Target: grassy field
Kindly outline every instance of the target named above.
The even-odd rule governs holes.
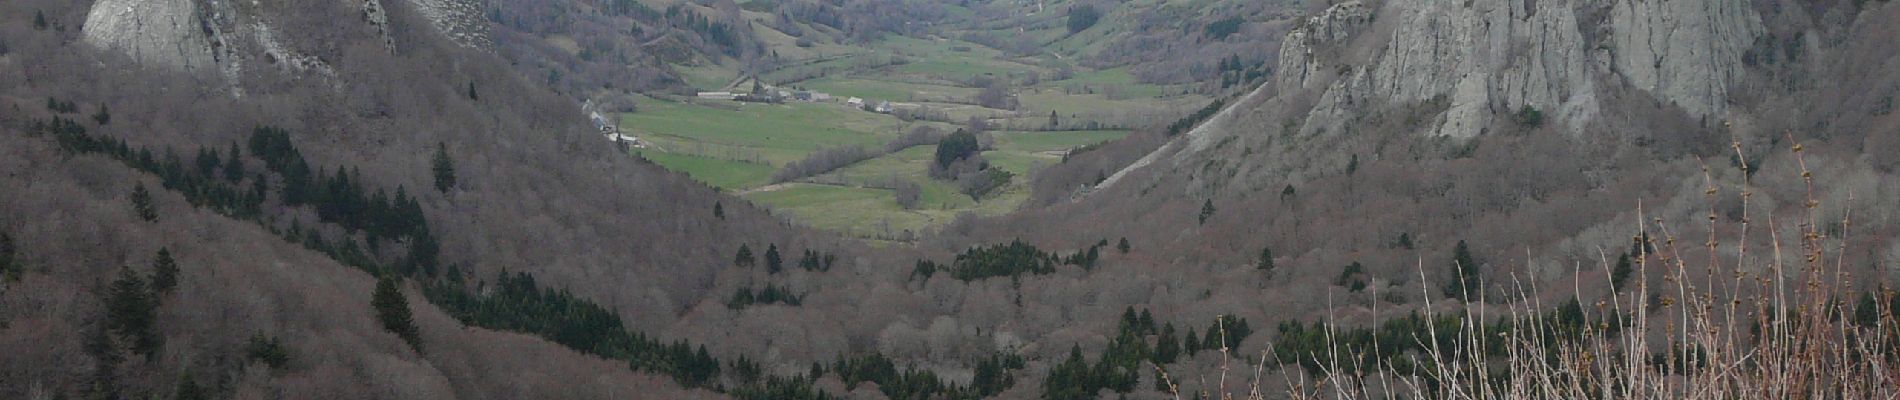
[[[814,150],[824,147],[848,145],[880,146],[898,133],[906,124],[893,117],[856,110],[837,104],[804,103],[768,104],[746,103],[726,103],[741,104],[737,111],[694,104],[657,101],[643,103],[641,112],[625,114],[620,122],[623,128],[639,134],[669,152],[701,153],[693,150],[700,143],[719,150],[734,148],[755,152],[764,163],[778,165],[801,159]]]
[[[775,169],[771,166],[753,163],[724,160],[702,156],[642,150],[637,152],[642,156],[670,170],[681,171],[708,185],[728,190],[735,190],[759,186],[767,183],[771,174]]]
[[[1116,140],[1127,135],[1129,131],[1066,131],[1062,132],[998,132],[992,134],[996,139],[996,149],[1026,153],[1033,153],[1068,150],[1080,146]]]
[[[745,198],[789,215],[794,219],[806,225],[859,237],[891,237],[905,230],[947,222],[941,214],[936,212],[903,210],[895,201],[890,190],[804,183],[795,183],[778,190],[750,193]]]
[[[998,132],[994,148],[982,154],[994,167],[1014,174],[1013,181],[982,199],[971,199],[953,182],[929,178],[927,171],[934,157],[935,145],[917,146],[787,184],[766,186],[777,166],[800,159],[821,148],[854,144],[874,149],[917,124],[832,103],[751,104],[674,102],[648,99],[640,104],[640,112],[623,115],[621,126],[655,146],[640,153],[659,164],[744,197],[810,226],[875,240],[897,237],[906,231],[917,232],[951,221],[959,214],[1000,215],[1014,210],[1028,195],[1028,183],[1036,169],[1061,162],[1063,153],[1076,147],[1118,139],[1128,131]],[[966,86],[972,77],[987,76],[1016,83],[1029,71],[1046,78],[1053,76],[1053,54],[1019,59],[992,48],[960,40],[895,36],[857,48],[825,44],[795,53],[801,60],[763,75],[761,80],[832,94],[839,102],[848,97],[921,104],[958,121],[972,117],[1005,118],[1014,127],[1054,111],[1068,119],[1107,116],[1136,120],[1206,103],[1205,97],[1180,95],[1181,87],[1139,84],[1125,69],[1093,70],[1078,67],[1074,78],[1016,87],[1021,113],[966,105],[981,89]],[[900,208],[889,185],[895,180],[917,183],[922,189],[917,209]],[[711,67],[685,72],[695,86],[722,85],[736,73],[730,69]],[[767,32],[773,48],[784,47],[792,38]],[[825,70],[824,77],[793,82],[784,80],[815,76]],[[1026,34],[1047,35],[1052,32],[1038,31]],[[1079,46],[1087,39],[1071,38]],[[952,130],[948,124],[928,123]],[[904,63],[888,62],[900,56]],[[1092,120],[1111,124],[1127,122]]]
[[[951,97],[956,98],[969,98],[974,96],[977,90],[963,87],[902,82],[880,79],[846,78],[829,77],[800,83],[799,86],[841,97],[857,97],[872,99],[905,102]]]

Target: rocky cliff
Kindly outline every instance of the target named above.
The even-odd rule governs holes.
[[[211,10],[205,9],[202,3],[192,0],[100,0],[91,8],[84,26],[84,40],[93,45],[123,53],[138,63],[194,70],[215,68],[220,61],[214,57],[213,49],[222,47],[221,37],[211,30],[218,24],[206,17]]]
[[[193,71],[215,71],[228,82],[234,82],[247,65],[245,61],[260,60],[254,65],[271,66],[288,71],[333,76],[333,71],[308,49],[299,49],[282,40],[284,36],[271,13],[291,5],[274,3],[236,3],[226,0],[98,0],[88,13],[83,28],[84,41],[93,46],[124,54],[140,65]],[[464,46],[481,47],[488,44],[486,22],[481,16],[479,0],[408,0],[402,3],[424,18],[433,30]],[[380,0],[345,0],[346,4],[360,9],[361,21],[380,35],[385,45],[393,49],[397,44],[386,5]]]
[[[1337,131],[1344,116],[1365,111],[1363,105],[1419,102],[1443,97],[1450,105],[1422,134],[1466,138],[1482,134],[1495,118],[1529,108],[1536,110],[1574,131],[1595,118],[1599,107],[1595,92],[1599,86],[1627,84],[1680,107],[1692,115],[1720,117],[1727,107],[1727,89],[1742,73],[1741,55],[1763,30],[1749,3],[1731,0],[1645,1],[1521,0],[1429,0],[1387,2],[1375,12],[1383,26],[1373,38],[1361,33],[1372,24],[1367,5],[1355,1],[1336,5],[1288,35],[1281,52],[1278,84],[1286,88],[1312,86],[1325,61],[1313,58],[1328,48],[1352,45],[1382,47],[1375,60],[1360,64],[1336,64],[1340,74],[1325,90],[1324,97],[1306,120],[1301,134]]]

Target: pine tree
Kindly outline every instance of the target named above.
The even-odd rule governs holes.
[[[1056,129],[1059,125],[1059,119],[1058,115],[1056,111],[1052,110],[1049,117],[1049,125],[1051,129]]]
[[[725,220],[725,213],[722,202],[716,201],[713,209],[713,213],[716,219]]]
[[[1139,332],[1138,323],[1138,318],[1132,306],[1128,306],[1124,311],[1120,319],[1118,327],[1119,332],[1130,333]]]
[[[1136,320],[1136,325],[1140,328],[1143,335],[1148,334],[1155,333],[1157,328],[1151,313],[1148,309],[1143,309],[1140,313]]]
[[[153,291],[159,293],[164,293],[168,292],[176,286],[179,269],[175,260],[167,248],[162,247],[158,252],[153,262],[153,266],[154,270],[152,283]]]
[[[445,142],[439,142],[437,151],[434,157],[432,170],[435,184],[439,191],[446,193],[456,185],[457,181],[455,174],[453,161],[447,152]]]
[[[1450,281],[1444,289],[1445,294],[1449,297],[1457,298],[1467,302],[1471,301],[1471,295],[1480,290],[1480,281],[1478,265],[1471,255],[1466,242],[1460,239],[1454,250]]]
[[[109,124],[111,117],[107,105],[101,104],[98,112],[93,115],[93,119],[100,125],[105,125]]]
[[[154,328],[156,317],[156,301],[144,280],[129,268],[122,266],[119,275],[109,286],[106,300],[107,314],[107,326],[124,340],[132,343],[132,351],[149,357],[156,353],[161,341]]]
[[[1197,336],[1194,328],[1190,326],[1183,340],[1183,349],[1186,354],[1191,357],[1200,350],[1201,342]]]
[[[48,28],[49,24],[43,12],[44,11],[36,10],[33,25],[36,30],[44,30]]]
[[[380,279],[373,294],[372,305],[383,328],[397,335],[420,352],[421,346],[418,328],[414,325],[409,305],[401,290],[399,278],[386,277]]]
[[[475,101],[479,101],[479,97],[476,91],[474,82],[470,81],[468,85],[467,90],[467,95],[470,100]]]
[[[1633,272],[1632,261],[1627,253],[1619,256],[1618,260],[1611,272],[1612,287],[1613,291],[1620,292],[1624,288],[1627,278]]]
[[[744,267],[750,267],[756,264],[756,259],[752,251],[748,245],[742,244],[735,257],[734,264],[735,266]]]
[[[234,140],[228,151],[222,173],[227,180],[233,183],[239,182],[245,176],[244,164],[241,158],[239,146]]]
[[[1162,326],[1153,355],[1153,363],[1163,365],[1174,363],[1177,358],[1181,350],[1178,340],[1175,336],[1175,329],[1171,322]]]
[[[1271,247],[1263,246],[1258,258],[1257,265],[1257,269],[1271,273],[1275,267],[1274,256],[1270,248]]]
[[[768,274],[776,274],[782,271],[783,265],[781,256],[775,244],[771,244],[764,256]]]
[[[151,194],[141,182],[136,184],[130,196],[130,200],[136,215],[141,219],[148,222],[155,222],[158,218]]]
[[[1123,254],[1127,254],[1131,249],[1130,244],[1126,237],[1121,237],[1116,247],[1119,252]]]

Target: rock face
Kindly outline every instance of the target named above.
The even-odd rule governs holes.
[[[1283,44],[1276,83],[1283,90],[1324,89],[1299,132],[1307,135],[1338,131],[1349,117],[1372,105],[1417,103],[1442,98],[1448,106],[1421,134],[1468,139],[1483,133],[1495,120],[1529,107],[1573,132],[1597,117],[1600,107],[1595,93],[1601,85],[1630,85],[1699,117],[1720,116],[1727,110],[1727,88],[1743,75],[1742,54],[1763,31],[1760,19],[1745,0],[1416,0],[1387,2],[1375,15],[1388,29],[1368,29],[1375,14],[1359,2],[1339,3],[1290,32]],[[1317,56],[1328,48],[1376,44],[1383,49],[1369,63],[1331,67]],[[1339,72],[1328,81],[1326,67]],[[1585,14],[1609,17],[1584,20]],[[1380,37],[1360,37],[1376,30]]]
[[[1746,0],[1621,0],[1612,5],[1610,16],[1615,71],[1636,87],[1680,106],[1691,114],[1700,117],[1721,114],[1727,110],[1728,88],[1743,72],[1742,56],[1755,39],[1763,33],[1760,17]]]
[[[99,0],[89,12],[83,28],[83,40],[91,45],[120,52],[141,64],[193,70],[214,68],[218,62],[213,57],[214,37],[208,20],[201,18],[201,7],[192,0]]]
[[[1563,110],[1558,119],[1578,120],[1586,118],[1596,110],[1585,58],[1584,42],[1571,3],[1558,1],[1530,2],[1515,0],[1464,1],[1460,0],[1393,2],[1399,25],[1387,45],[1381,61],[1371,70],[1372,96],[1398,102],[1415,102],[1448,95],[1451,105],[1433,134],[1462,138],[1476,136],[1496,115],[1527,106]]]
[[[482,7],[479,0],[409,0],[410,4],[420,13],[425,16],[436,29],[457,43],[469,47],[485,47],[491,44],[488,35],[486,20],[483,16]]]
[[[125,54],[141,65],[192,71],[214,71],[221,74],[227,83],[235,82],[246,64],[244,54],[261,55],[259,62],[249,65],[270,66],[294,73],[314,73],[333,77],[334,73],[321,59],[285,44],[284,36],[297,34],[279,30],[268,22],[272,19],[258,14],[263,8],[252,4],[239,7],[230,0],[99,0],[88,13],[83,29],[83,41],[98,48]],[[408,4],[426,18],[431,26],[458,44],[475,47],[486,46],[488,42],[486,25],[477,0],[407,0]],[[385,45],[393,49],[396,45],[383,0],[340,0],[341,4],[361,10],[362,21],[381,35]]]
[[[1528,109],[1536,110],[1541,124],[1567,134],[1581,134],[1610,109],[1607,95],[1621,101],[1646,94],[1665,104],[1676,104],[1691,117],[1725,118],[1730,100],[1728,90],[1745,78],[1743,54],[1765,30],[1751,3],[1744,0],[1401,0],[1366,2],[1346,0],[1306,19],[1284,37],[1273,82],[1241,99],[1229,99],[1229,107],[1186,134],[1104,180],[1097,189],[1115,184],[1140,169],[1171,170],[1214,188],[1224,180],[1256,184],[1267,181],[1294,180],[1304,171],[1345,162],[1307,153],[1287,153],[1288,142],[1322,146],[1358,136],[1400,129],[1400,134],[1465,139],[1487,134],[1489,129],[1517,129],[1513,118]],[[1392,126],[1394,116],[1403,116],[1405,123]]]
[[[1310,17],[1297,28],[1289,32],[1285,38],[1280,52],[1276,80],[1280,86],[1287,88],[1304,87],[1315,81],[1316,74],[1321,73],[1321,66],[1314,52],[1318,48],[1335,44],[1350,38],[1370,22],[1372,10],[1360,2],[1353,1],[1330,6],[1321,15]]]

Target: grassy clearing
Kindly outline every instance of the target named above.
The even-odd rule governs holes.
[[[697,144],[705,144],[712,148],[732,147],[755,152],[766,163],[777,165],[800,159],[817,148],[844,145],[878,146],[895,135],[905,124],[893,117],[854,110],[835,104],[806,103],[768,104],[744,104],[737,111],[692,104],[665,102],[644,103],[641,112],[623,115],[622,127],[642,134],[668,151],[693,153],[692,148]]]
[[[1054,151],[1065,151],[1080,146],[1105,142],[1119,139],[1128,135],[1129,131],[1110,130],[1108,131],[1074,131],[1052,132],[999,132],[992,134],[996,139],[996,149],[1021,153],[1036,153]]]
[[[771,190],[748,192],[743,196],[811,226],[866,238],[889,238],[906,230],[919,231],[951,221],[962,212],[996,216],[1012,211],[1028,196],[1027,183],[1032,170],[1061,162],[1061,152],[1080,146],[1121,138],[1126,131],[1081,131],[1073,132],[998,132],[996,147],[984,154],[994,167],[1016,174],[1013,182],[980,201],[961,193],[955,183],[927,177],[936,146],[920,146],[875,158]],[[816,149],[841,145],[879,146],[914,124],[833,104],[792,103],[781,105],[748,104],[739,106],[651,101],[642,103],[641,113],[624,115],[621,125],[657,145],[648,155],[662,165],[728,190],[756,189],[766,185],[774,166],[801,159]],[[767,83],[806,77],[825,70],[829,76],[790,84],[836,96],[918,103],[958,121],[970,117],[1007,118],[1012,112],[951,103],[974,98],[979,89],[960,86],[976,75],[1012,79],[1029,70],[1049,77],[1053,70],[1022,59],[1010,59],[1000,50],[955,39],[925,39],[895,36],[864,47],[827,47],[822,43],[801,58],[814,60],[763,75]],[[1042,116],[1053,110],[1068,118],[1096,118],[1102,115],[1126,115],[1137,120],[1151,113],[1164,113],[1184,104],[1199,108],[1206,99],[1175,95],[1180,88],[1138,84],[1126,70],[1081,71],[1074,78],[1025,88],[1019,95],[1023,115]],[[894,193],[886,188],[894,178],[921,186],[919,209],[906,210],[896,205]],[[730,70],[714,67],[689,70],[686,76],[696,85],[722,85],[734,75]],[[1096,94],[1067,94],[1062,88],[1085,86],[1097,90]],[[768,34],[774,47],[789,46],[791,38]],[[901,65],[885,65],[890,58],[901,56],[908,62]]]
[[[857,97],[870,99],[907,102],[933,99],[954,98],[971,98],[977,93],[975,89],[953,86],[910,83],[876,79],[844,78],[824,78],[798,84],[802,87],[831,94],[838,97]]]
[[[653,151],[639,151],[640,155],[668,169],[685,173],[697,180],[712,186],[728,190],[735,190],[759,186],[767,183],[775,167],[759,164],[725,160],[701,156]]]
[[[1054,164],[1060,161],[1060,157],[1001,151],[989,151],[983,153],[984,158],[989,161],[992,166],[1015,174],[1020,179],[1025,179],[1031,171],[1041,167]]]
[[[905,229],[914,229],[938,223],[939,217],[929,213],[904,210],[898,206],[890,190],[802,183],[794,183],[778,190],[757,192],[746,195],[747,199],[787,214],[801,223],[818,228],[860,237],[876,237],[893,235]]]

